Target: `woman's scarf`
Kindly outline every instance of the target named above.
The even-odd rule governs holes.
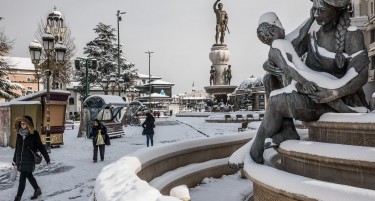
[[[23,138],[24,140],[25,138],[29,133],[29,130],[27,128],[23,129],[25,128],[21,128],[19,129],[19,133]]]

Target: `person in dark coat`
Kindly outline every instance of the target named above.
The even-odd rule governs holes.
[[[91,133],[93,144],[94,151],[93,152],[93,161],[94,163],[97,162],[98,149],[99,147],[100,156],[102,162],[104,160],[105,146],[105,139],[107,132],[107,130],[105,126],[101,123],[100,123],[98,119],[95,119],[93,122],[92,133]],[[99,131],[102,136],[102,141],[99,137],[99,141],[98,142],[98,137]]]
[[[146,113],[146,118],[142,125],[143,129],[145,130],[145,134],[147,139],[147,147],[149,147],[149,142],[151,142],[151,146],[153,146],[153,141],[154,131],[155,123],[154,125],[155,119],[150,112]]]
[[[17,132],[16,145],[12,165],[17,166],[17,169],[20,173],[19,184],[17,194],[14,201],[20,201],[25,188],[26,182],[26,178],[34,189],[34,193],[30,200],[37,199],[42,193],[40,188],[37,183],[37,182],[32,173],[35,168],[34,157],[32,152],[40,151],[49,166],[50,162],[50,158],[40,138],[38,131],[34,129],[33,119],[29,116],[24,116],[22,117],[17,117],[14,123],[14,127]]]

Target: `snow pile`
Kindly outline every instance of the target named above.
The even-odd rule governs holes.
[[[176,187],[175,187],[170,190],[170,196],[172,196],[184,201],[186,201],[190,200],[189,190],[187,186],[185,185],[181,185]]]
[[[375,113],[371,112],[372,113],[326,113],[322,115],[318,121],[321,122],[336,122],[355,123],[375,123]]]
[[[288,151],[292,151],[300,153],[304,153],[312,155],[346,160],[361,161],[375,162],[375,148],[373,147],[355,146],[351,145],[333,144],[316,142],[308,141],[289,140],[281,143],[280,148]]]

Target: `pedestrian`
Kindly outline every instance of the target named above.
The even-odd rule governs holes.
[[[152,147],[153,145],[153,140],[155,124],[155,119],[150,112],[147,112],[146,114],[146,118],[144,122],[142,124],[143,129],[147,139],[147,147],[149,147],[149,143],[150,141]]]
[[[97,162],[98,148],[99,148],[101,162],[102,161],[104,160],[105,146],[105,139],[110,137],[107,134],[107,130],[105,126],[101,123],[100,123],[98,119],[95,119],[93,122],[92,133],[91,133],[93,144],[93,149],[94,147],[93,154],[93,162],[95,163]]]
[[[50,164],[50,159],[48,154],[40,138],[38,131],[34,129],[33,119],[29,116],[16,117],[14,124],[14,127],[17,133],[16,142],[16,146],[13,159],[12,165],[17,167],[17,169],[20,173],[19,184],[17,194],[14,201],[20,201],[26,185],[26,178],[34,189],[34,193],[30,200],[37,199],[42,193],[40,188],[37,183],[37,182],[32,173],[35,169],[35,165],[33,151],[35,154],[38,150],[42,154],[48,165]]]

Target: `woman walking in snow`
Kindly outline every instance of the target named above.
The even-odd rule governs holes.
[[[154,125],[155,119],[150,112],[147,112],[146,114],[146,118],[142,125],[145,134],[147,139],[146,144],[147,142],[147,147],[149,147],[149,142],[151,142],[151,146],[153,146],[153,141],[154,131],[155,123]]]
[[[93,156],[93,162],[96,163],[97,161],[98,149],[99,147],[100,157],[102,162],[104,160],[105,146],[105,142],[107,135],[107,131],[106,127],[102,124],[100,123],[98,119],[95,119],[93,122],[92,132],[91,134],[93,141],[93,149],[94,147]]]
[[[42,193],[40,188],[37,183],[37,182],[32,173],[35,169],[35,165],[33,152],[35,153],[38,151],[40,151],[47,163],[50,164],[50,159],[48,154],[44,146],[41,141],[38,131],[34,129],[33,119],[29,116],[24,116],[15,118],[14,127],[17,132],[16,145],[12,166],[17,166],[17,169],[20,173],[19,184],[17,194],[14,201],[20,201],[25,188],[26,182],[26,178],[34,189],[34,193],[30,200],[37,199]]]

